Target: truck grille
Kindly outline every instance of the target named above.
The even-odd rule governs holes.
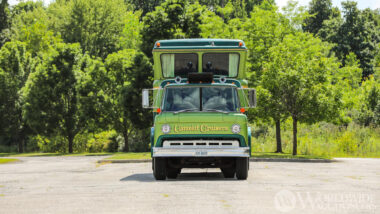
[[[163,147],[170,148],[168,147],[175,148],[191,148],[195,147],[208,148],[214,147],[219,148],[229,148],[233,147],[234,148],[239,147],[239,141],[237,140],[166,140],[164,141],[163,142]]]

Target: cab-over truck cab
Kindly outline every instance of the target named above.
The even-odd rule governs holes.
[[[183,168],[220,168],[225,178],[232,178],[236,175],[237,179],[246,179],[248,175],[249,159],[251,153],[250,130],[245,113],[246,109],[255,106],[256,98],[255,90],[247,88],[247,83],[245,79],[245,63],[247,50],[242,40],[199,39],[184,39],[182,40],[165,40],[157,41],[153,50],[155,79],[152,89],[143,89],[143,108],[154,108],[154,126],[151,130],[151,143],[152,165],[154,177],[158,180],[163,180],[167,178],[176,178]]]

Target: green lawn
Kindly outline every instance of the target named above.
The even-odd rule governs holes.
[[[151,159],[151,157],[150,152],[132,153],[133,152],[129,153],[117,153],[112,156],[108,158],[105,159],[107,160],[115,160],[132,159]]]
[[[294,156],[290,153],[279,153],[261,152],[253,152],[252,155],[252,157],[257,158],[275,158],[292,159],[331,159],[331,157],[324,156],[308,155],[298,155]]]
[[[12,159],[4,158],[0,158],[0,164],[2,164],[14,162],[19,161],[18,159]]]
[[[104,152],[100,152],[102,153],[71,153],[73,154],[67,153],[0,153],[0,157],[32,157],[49,156],[100,156],[111,155],[115,153]]]

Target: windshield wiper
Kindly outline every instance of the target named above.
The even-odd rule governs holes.
[[[185,109],[173,112],[175,113],[173,114],[176,114],[184,112],[189,112],[194,111],[199,109],[197,108],[192,108],[190,109]]]
[[[228,112],[226,111],[215,109],[203,109],[203,111],[208,112],[216,112],[228,114]]]

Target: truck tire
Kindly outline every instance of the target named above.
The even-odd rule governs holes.
[[[247,158],[237,158],[236,161],[236,176],[238,180],[246,180],[248,176],[248,169],[249,159]]]
[[[166,159],[164,158],[154,158],[154,166],[153,173],[156,180],[165,180],[166,178]]]
[[[176,179],[179,173],[179,169],[173,168],[167,168],[166,171],[167,169],[166,174],[167,178],[172,179]]]
[[[229,168],[221,168],[221,170],[225,178],[234,178],[235,174],[235,168],[233,167]]]

